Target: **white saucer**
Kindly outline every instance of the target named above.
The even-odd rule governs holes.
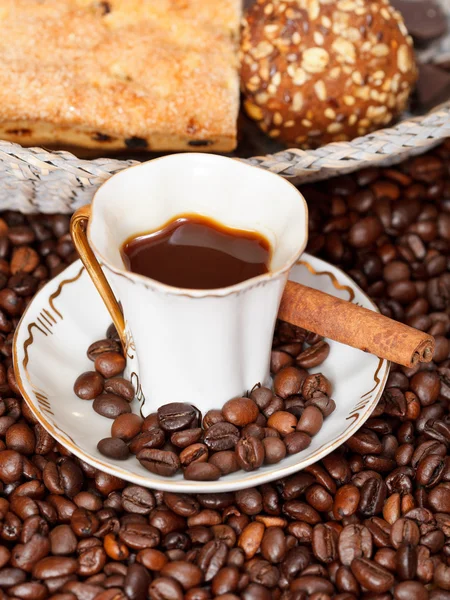
[[[389,371],[389,362],[336,342],[330,342],[331,350],[326,362],[319,368],[332,382],[336,410],[324,423],[323,427],[306,450],[286,458],[276,465],[265,466],[254,472],[239,471],[213,482],[186,481],[181,474],[173,478],[167,478],[156,475],[143,468],[134,456],[124,461],[111,460],[101,455],[96,448],[99,439],[110,436],[111,421],[94,412],[91,402],[78,399],[73,392],[73,383],[81,372],[92,369],[92,363],[86,356],[86,350],[93,341],[103,338],[111,320],[105,308],[81,262],[77,261],[40,290],[28,307],[17,329],[14,342],[14,359],[17,381],[23,395],[36,417],[55,439],[81,459],[97,468],[130,482],[160,490],[180,492],[220,492],[240,489],[262,484],[294,473],[326,456],[357,431],[370,415],[383,391]],[[293,269],[289,278],[374,310],[375,306],[356,284],[338,268],[304,253],[301,260]],[[139,373],[137,361],[135,357],[128,359],[127,372]],[[139,413],[139,403],[136,398],[133,402],[133,411]]]

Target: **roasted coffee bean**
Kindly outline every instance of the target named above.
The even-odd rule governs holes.
[[[267,437],[262,440],[264,448],[264,460],[265,464],[276,464],[286,456],[287,451],[285,443],[281,439],[274,437]]]
[[[207,462],[208,458],[208,449],[206,445],[201,443],[193,444],[182,450],[179,456],[182,468],[188,467],[191,463],[198,462]]]
[[[409,580],[415,578],[417,567],[417,553],[415,547],[404,543],[398,549],[396,555],[396,569],[398,578],[402,580]]]
[[[269,527],[265,532],[261,544],[261,553],[267,561],[273,564],[279,564],[285,557],[287,552],[286,537],[283,531],[280,527]]]
[[[266,387],[258,386],[252,390],[250,394],[250,398],[254,401],[260,410],[264,410],[268,406],[271,401],[273,397],[273,391]],[[271,372],[276,372],[275,370]]]
[[[165,432],[173,432],[182,430],[191,427],[197,417],[197,411],[193,406],[183,403],[171,403],[163,406],[158,409],[158,418],[160,426]]]
[[[202,422],[203,428],[205,430],[209,428],[213,425],[217,423],[225,421],[221,410],[214,409],[207,412],[204,417]]]
[[[95,368],[101,375],[107,379],[116,377],[122,373],[125,367],[126,361],[122,354],[118,352],[103,352],[96,357],[94,362]]]
[[[125,413],[116,417],[111,427],[111,436],[114,438],[120,438],[126,442],[130,441],[138,435],[140,431],[142,420],[138,415],[130,413]]]
[[[46,455],[51,451],[55,444],[54,440],[42,426],[37,422],[34,427],[35,441],[35,451],[36,455]]]
[[[417,581],[404,581],[395,586],[394,591],[394,600],[428,600],[429,596],[427,589],[425,588],[423,584]]]
[[[252,436],[257,438],[262,441],[265,436],[265,428],[262,426],[255,423],[252,423],[247,425],[241,429],[241,437],[247,437]]]
[[[295,593],[302,592],[306,593],[310,597],[314,594],[324,594],[330,596],[333,592],[334,589],[332,583],[323,577],[315,575],[302,574],[302,576],[294,580],[290,586],[290,590]]]
[[[148,588],[151,581],[151,577],[147,570],[144,566],[137,564],[131,564],[128,568],[123,584],[124,591],[127,597],[131,600],[146,600]]]
[[[384,230],[380,221],[377,217],[365,217],[356,223],[349,231],[349,244],[356,248],[364,248],[369,246],[374,243]]]
[[[207,582],[211,581],[225,564],[228,554],[228,549],[225,543],[215,540],[207,543],[201,548],[197,556],[196,562],[198,566],[203,574],[204,581]]]
[[[329,416],[335,410],[336,406],[334,400],[325,395],[321,393],[316,392],[311,399],[306,402],[305,406],[316,406],[322,413],[325,418]]]
[[[324,487],[318,484],[312,484],[306,491],[305,496],[309,504],[316,510],[321,511],[325,511],[329,510],[332,506],[333,500],[331,496]]]
[[[159,424],[158,417],[157,413],[150,413],[144,420],[141,426],[141,432],[148,431],[151,429],[155,429],[155,427],[159,427]]]
[[[412,519],[401,518],[396,521],[391,528],[390,539],[393,546],[397,549],[404,543],[409,544],[414,546],[418,544],[420,539],[420,532],[416,523]]]
[[[284,440],[288,454],[295,454],[305,449],[310,445],[311,441],[311,437],[304,432],[297,431],[287,435]]]
[[[209,449],[214,452],[229,450],[235,447],[240,438],[238,429],[230,423],[220,422],[213,425],[206,430],[204,437],[204,442]]]
[[[163,431],[158,426],[147,431],[142,432],[132,439],[129,448],[130,452],[134,454],[138,454],[142,450],[146,448],[161,448],[164,444],[165,440],[165,436]]]
[[[333,513],[336,519],[342,519],[355,514],[359,506],[360,500],[360,492],[356,486],[351,484],[341,486],[338,490],[337,490],[333,506]]]
[[[32,228],[26,225],[23,220],[16,219],[16,222],[11,223],[9,228],[6,232],[11,243],[18,246],[26,244],[31,244],[35,239],[35,234]]]
[[[188,590],[199,585],[203,579],[203,574],[200,568],[196,565],[190,562],[180,561],[175,561],[168,563],[162,568],[161,573],[162,576],[171,577],[180,583],[184,590]]]
[[[289,412],[283,411],[277,411],[269,417],[267,422],[267,426],[272,428],[276,430],[280,435],[284,436],[295,431],[297,423],[297,419],[294,415]]]
[[[148,593],[151,600],[183,600],[183,591],[181,586],[175,579],[168,577],[158,577],[153,580],[148,589]]]
[[[38,273],[35,269],[33,276],[25,273],[18,273],[9,278],[7,285],[9,289],[13,291],[17,296],[24,297],[32,295],[36,292],[39,284]],[[38,269],[43,268],[42,264]],[[44,279],[46,278],[46,274],[44,274]]]
[[[363,462],[365,466],[378,472],[388,472],[393,470],[396,465],[394,460],[387,457],[376,455],[365,455],[363,458]]]
[[[372,478],[365,482],[360,491],[359,511],[365,516],[372,516],[381,512],[386,497],[387,491],[386,485],[382,479]]]
[[[301,396],[297,395],[298,396],[292,396],[286,399],[284,403],[285,409],[288,412],[292,414],[298,419],[301,415],[305,406],[306,402]]]
[[[293,519],[304,521],[312,525],[316,524],[321,520],[319,515],[317,511],[306,503],[295,500],[293,500],[285,503],[283,510],[287,515]]]
[[[110,458],[117,460],[123,460],[127,459],[130,453],[126,442],[121,439],[117,437],[112,437],[108,438],[105,438],[99,441],[97,445],[97,448],[101,454]]]
[[[145,468],[154,473],[159,475],[168,476],[174,475],[180,467],[181,465],[180,461],[177,455],[173,452],[155,449],[150,449],[146,448],[141,450],[137,455],[138,460]]]
[[[89,371],[80,375],[75,382],[74,389],[75,394],[80,398],[84,400],[93,400],[103,392],[104,386],[104,379],[100,373],[93,371]]]
[[[104,384],[104,388],[106,392],[117,395],[121,397],[130,402],[134,399],[135,393],[133,386],[130,382],[122,377],[114,377],[110,379],[107,379]]]
[[[325,361],[329,354],[330,348],[329,344],[324,341],[318,341],[305,350],[297,356],[296,362],[299,367],[306,369],[314,368],[320,365]]]
[[[50,532],[50,541],[52,554],[57,555],[71,555],[76,551],[77,545],[77,539],[69,525],[59,525]]]
[[[74,574],[77,571],[78,565],[77,561],[73,558],[67,557],[58,557],[47,557],[37,562],[34,567],[32,573],[35,578],[40,579],[44,579],[56,577],[61,577]]]
[[[112,322],[108,327],[106,331],[106,336],[108,339],[112,339],[118,342],[120,342],[120,337],[114,324]]]
[[[35,436],[31,428],[26,423],[19,423],[15,424],[12,424],[8,429],[5,437],[6,447],[26,455],[30,455],[34,453],[36,443]]]
[[[225,403],[222,409],[222,413],[226,421],[236,426],[241,427],[253,422],[257,419],[259,412],[258,407],[254,401],[250,398],[235,398]]]
[[[327,396],[331,396],[332,388],[331,384],[328,380],[322,373],[318,373],[316,374],[312,374],[307,376],[304,381],[302,387],[302,393],[303,397],[307,400],[311,399],[314,395],[319,393]]]
[[[294,357],[290,354],[281,350],[272,350],[271,355],[270,368],[271,372],[275,374],[285,367],[290,366],[294,364]]]
[[[427,533],[420,538],[420,544],[429,548],[432,553],[436,553],[440,551],[443,547],[445,543],[445,537],[443,532],[439,530],[434,530]]]
[[[97,397],[92,404],[94,411],[104,417],[111,419],[115,419],[119,416],[126,413],[131,413],[131,409],[128,402],[119,396],[113,394],[105,393]]]
[[[150,513],[155,506],[155,499],[152,493],[146,489],[136,485],[130,485],[123,490],[122,495],[122,505],[125,510],[131,513],[146,515]]]
[[[282,411],[284,407],[284,402],[280,397],[276,396],[274,396],[268,406],[263,410],[263,414],[266,419],[270,418],[270,416],[279,411]]]
[[[108,352],[120,353],[121,349],[119,342],[113,339],[108,338],[106,339],[97,341],[91,344],[87,350],[87,354],[88,358],[94,362],[99,355]]]
[[[143,550],[138,553],[136,558],[138,562],[142,564],[148,569],[152,571],[160,571],[163,567],[168,561],[167,556],[162,552],[158,550],[148,548]]]
[[[201,439],[202,435],[202,428],[195,428],[193,429],[188,429],[181,431],[173,433],[170,438],[172,443],[176,446],[181,448],[185,448],[197,442]]]
[[[43,478],[45,485],[49,491],[55,494],[65,494],[71,498],[81,491],[83,483],[83,475],[79,465],[69,458],[63,458],[58,464],[51,462],[47,463],[43,471]]]
[[[251,436],[250,437],[240,438],[236,446],[236,456],[239,466],[246,471],[251,471],[259,468],[263,464],[265,455],[264,450],[264,446],[260,440]]]
[[[222,473],[219,467],[211,463],[200,462],[196,461],[189,464],[184,470],[184,475],[185,479],[195,480],[200,481],[213,481],[219,479]]]
[[[380,454],[382,451],[382,445],[378,437],[375,433],[370,431],[363,428],[362,429],[347,440],[347,444],[350,448],[353,451],[363,455],[370,453],[371,454]]]
[[[256,515],[263,510],[263,499],[262,495],[257,488],[250,488],[243,490],[235,492],[235,497],[237,506],[244,514],[249,516]]]
[[[339,535],[338,546],[338,551],[340,560],[345,566],[350,566],[355,558],[369,558],[372,554],[372,536],[368,528],[362,525],[355,524],[345,526]]]
[[[276,394],[282,398],[286,398],[291,395],[300,393],[303,382],[307,375],[306,371],[293,367],[286,367],[277,373],[274,378],[274,390]]]
[[[209,459],[209,463],[213,464],[214,466],[218,467],[222,475],[226,475],[234,472],[239,469],[239,465],[236,456],[235,451],[228,450],[224,451],[215,452]]]
[[[440,456],[445,456],[446,452],[446,447],[445,445],[433,440],[425,441],[418,446],[414,452],[411,461],[411,465],[413,468],[417,468],[420,462],[429,454],[437,454]]]
[[[231,593],[237,590],[239,582],[239,569],[235,566],[228,566],[222,568],[213,579],[211,589],[213,593],[216,597]]]
[[[438,399],[440,388],[440,380],[438,374],[433,371],[421,371],[414,375],[411,381],[411,389],[418,397],[423,407],[424,406],[428,406],[434,403]]]
[[[355,577],[362,586],[371,591],[380,593],[388,591],[394,584],[394,576],[387,570],[375,562],[370,560],[367,558],[355,558],[352,562],[350,566],[352,572]]]
[[[190,517],[198,514],[200,510],[200,505],[194,497],[187,494],[178,494],[166,492],[164,494],[164,501],[167,506],[174,512],[178,515],[185,517]]]
[[[297,424],[296,430],[309,434],[307,435],[313,436],[319,431],[322,426],[323,422],[323,417],[322,413],[318,407],[314,406],[306,406]]]
[[[336,560],[338,552],[337,548],[338,540],[338,534],[336,530],[323,524],[318,524],[313,528],[312,539],[312,548],[314,556],[320,561],[324,563],[330,563],[335,560]]]
[[[416,481],[421,485],[432,487],[439,483],[443,476],[445,467],[445,460],[440,456],[435,454],[431,454],[424,457],[419,463],[416,473]]]
[[[145,520],[135,522],[131,520],[125,524],[123,521],[118,534],[119,538],[126,546],[135,550],[141,550],[145,548],[155,548],[160,543],[160,534],[158,530],[151,525],[148,525]]]
[[[428,502],[432,509],[438,512],[450,512],[450,483],[442,483],[432,489],[428,495]]]

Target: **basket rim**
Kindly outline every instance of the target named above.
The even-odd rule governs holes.
[[[299,156],[323,157],[324,149],[332,149],[338,152],[350,147],[358,147],[363,144],[382,139],[397,132],[401,132],[413,125],[418,124],[427,125],[427,120],[431,117],[444,116],[448,123],[449,130],[442,131],[442,139],[450,135],[450,99],[435,107],[425,114],[400,120],[392,126],[376,130],[363,136],[356,137],[349,141],[332,142],[315,149],[308,149],[304,150],[296,147],[286,148],[270,154],[263,155],[259,154],[248,158],[237,158],[244,161],[263,161],[279,159],[285,162],[290,155]],[[52,150],[35,146],[26,147],[16,143],[0,139],[0,153],[9,149],[19,148],[25,153],[33,154],[37,153],[48,160],[54,158],[56,163],[61,167],[60,159],[78,163],[79,167],[83,168],[90,164],[96,164],[102,166],[109,162],[130,166],[144,161],[128,159],[120,159],[112,157],[101,157],[90,159],[77,157],[73,152],[65,150]],[[430,138],[414,139],[414,145],[425,145],[429,142]],[[345,161],[349,165],[352,161],[359,162],[357,158],[349,157],[339,159]],[[146,160],[154,160],[153,156]],[[148,156],[144,152],[143,157]]]
[[[332,143],[313,150],[287,149],[263,156],[236,159],[285,177],[295,184],[308,183],[350,173],[363,168],[391,166],[431,149],[450,136],[450,99],[423,116],[408,118],[393,125],[347,142]],[[135,160],[121,160],[112,158],[80,159],[68,151],[51,151],[37,147],[25,148],[17,144],[0,140],[0,210],[16,210],[26,213],[58,213],[71,214],[82,205],[90,203],[98,187],[113,175],[124,169],[142,162]]]

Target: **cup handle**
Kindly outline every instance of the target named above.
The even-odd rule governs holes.
[[[72,238],[81,260],[109,312],[120,338],[124,351],[126,348],[125,322],[122,311],[116,298],[87,239],[87,227],[91,214],[91,205],[88,204],[78,209],[72,216],[70,225]]]

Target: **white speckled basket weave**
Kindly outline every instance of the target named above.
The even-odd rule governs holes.
[[[25,213],[41,212],[46,213],[71,213],[80,206],[89,202],[98,187],[113,174],[136,163],[134,160],[103,159],[87,160],[80,159],[68,152],[57,151],[53,152],[38,148],[24,148],[17,144],[0,141],[0,210],[18,210]],[[439,144],[442,140],[450,136],[450,98],[449,101],[424,116],[406,119],[392,127],[347,142],[333,143],[314,150],[291,149],[243,160],[299,182],[311,182],[354,171],[369,166],[388,166],[402,161],[411,156],[420,154]],[[450,0],[438,0],[447,15],[449,34],[426,50],[418,53],[420,60],[433,62],[450,61]],[[143,156],[144,161],[152,156]]]

